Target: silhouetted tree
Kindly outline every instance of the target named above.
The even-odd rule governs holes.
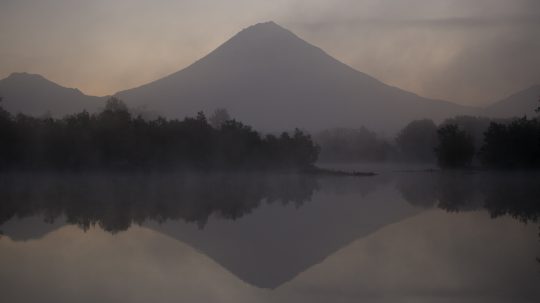
[[[300,168],[306,168],[310,167],[317,161],[320,149],[312,140],[311,136],[305,133],[298,129],[295,129],[290,146],[292,150],[293,166]]]
[[[133,136],[131,120],[131,115],[126,105],[119,99],[112,97],[106,103],[105,108],[97,117],[96,140],[100,153],[100,161],[107,167],[125,167],[129,165],[128,157],[133,149]]]
[[[435,158],[433,151],[437,143],[437,127],[433,121],[425,119],[427,120],[416,120],[409,123],[397,136],[396,141],[399,149],[407,160],[420,161],[433,161]]]
[[[457,125],[450,124],[441,127],[437,130],[438,140],[438,144],[435,150],[435,152],[439,166],[445,168],[457,168],[469,166],[471,163],[475,153],[474,143],[472,137],[464,131],[459,129]]]
[[[475,148],[482,146],[484,138],[484,134],[487,130],[491,122],[495,122],[506,123],[505,119],[494,119],[482,117],[466,116],[458,116],[456,117],[447,119],[442,122],[440,126],[452,124],[457,125],[459,129],[463,130],[472,136]]]
[[[257,162],[263,159],[257,159],[263,147],[260,135],[249,127],[235,120],[229,120],[224,122],[219,131],[218,140],[218,149],[222,162],[228,167],[243,167],[251,163],[257,165]]]
[[[488,167],[501,168],[514,168],[531,169],[540,167],[540,122],[535,119],[529,119],[523,118],[514,120],[510,124],[492,123],[485,134],[484,144],[481,149],[480,154],[483,163]]]
[[[3,98],[0,96],[0,168],[10,166],[10,160],[17,157],[17,152],[16,129],[11,114],[5,110],[2,106],[2,102]]]

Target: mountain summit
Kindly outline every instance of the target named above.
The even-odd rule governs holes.
[[[379,131],[394,132],[413,119],[429,117],[439,120],[453,115],[466,113],[471,109],[447,102],[427,99],[385,84],[338,61],[319,48],[308,43],[286,29],[273,22],[255,24],[241,31],[205,57],[186,68],[163,78],[145,85],[117,93],[119,97],[133,107],[146,106],[168,117],[180,118],[202,110],[209,113],[218,108],[226,108],[234,117],[259,129],[270,131],[289,129],[296,127],[315,130],[332,127],[357,127],[364,125]]]

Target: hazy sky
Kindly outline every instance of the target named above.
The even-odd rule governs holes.
[[[140,85],[179,70],[208,53],[243,28],[258,22],[273,20],[346,63],[385,82],[428,97],[439,98],[466,104],[483,104],[540,82],[540,0],[271,0],[91,0],[0,0],[0,79],[19,71],[38,73],[65,86],[76,87],[88,94],[103,95]]]

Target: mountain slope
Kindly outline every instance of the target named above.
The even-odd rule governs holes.
[[[534,86],[516,93],[504,99],[497,102],[486,108],[486,115],[492,117],[503,118],[529,116],[535,115],[534,110],[540,105],[539,101],[540,97],[540,84],[535,86]]]
[[[82,111],[84,109],[91,111],[97,110],[103,102],[104,98],[89,96],[85,95],[77,89],[67,88],[50,81],[39,75],[23,73],[13,73],[7,78],[0,80],[0,95],[3,99],[1,106],[13,114],[22,113],[35,116],[39,116],[50,112],[54,117],[59,117],[64,115]]]
[[[298,127],[316,130],[331,127],[356,127],[364,125],[379,131],[395,131],[413,119],[429,117],[439,120],[446,117],[470,112],[469,108],[447,102],[427,99],[385,84],[338,61],[320,49],[302,40],[289,31],[272,22],[252,26],[242,31],[208,55],[185,69],[143,86],[118,93],[119,97],[133,107],[144,106],[154,109],[168,117],[181,117],[194,114],[198,111],[210,112],[221,107],[228,109],[232,116],[263,130],[280,130]]]

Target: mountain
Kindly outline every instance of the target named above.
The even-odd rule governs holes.
[[[24,73],[14,73],[4,79],[0,80],[0,95],[3,99],[1,106],[13,114],[22,113],[35,116],[40,116],[49,113],[56,117],[81,111],[85,109],[92,112],[97,110],[103,102],[104,98],[89,96],[85,95],[77,89],[67,88],[50,81],[39,75]]]
[[[183,117],[203,110],[209,114],[218,108],[226,108],[232,116],[259,129],[269,131],[288,129],[298,127],[313,130],[335,127],[358,127],[363,125],[378,131],[395,132],[413,119],[429,117],[438,120],[458,114],[467,114],[473,109],[443,101],[427,99],[394,87],[389,86],[336,60],[320,49],[304,41],[291,32],[272,22],[255,25],[243,30],[212,52],[185,69],[145,85],[117,93],[117,96],[133,107],[146,106],[168,117]]]
[[[497,102],[486,108],[486,115],[492,117],[501,118],[529,116],[535,115],[534,110],[540,106],[539,100],[540,98],[540,84],[516,93],[504,99]]]
[[[534,114],[540,94],[540,84],[508,97],[485,108],[472,108],[444,101],[425,98],[383,83],[342,63],[273,22],[255,24],[243,30],[206,56],[184,69],[158,80],[139,87],[123,91],[115,94],[133,108],[144,108],[169,118],[182,118],[188,115],[194,116],[200,110],[210,114],[218,108],[226,108],[233,117],[263,131],[274,131],[289,130],[297,127],[313,131],[338,127],[355,128],[365,126],[378,132],[393,134],[414,119],[431,118],[437,122],[457,115],[478,115],[490,117],[505,118]],[[3,99],[2,106],[12,113],[22,113],[38,116],[48,113],[58,117],[85,109],[91,112],[100,109],[106,97],[88,96],[76,89],[63,87],[38,75],[23,73],[14,73],[0,81],[0,95]]]

